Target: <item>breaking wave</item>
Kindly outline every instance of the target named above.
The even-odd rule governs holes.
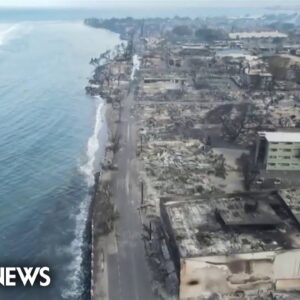
[[[0,46],[5,44],[12,40],[17,38],[21,35],[28,33],[31,29],[31,26],[27,24],[23,23],[25,24],[17,24],[11,25],[1,24],[0,27]]]
[[[84,254],[85,232],[89,212],[89,208],[91,201],[91,196],[87,194],[80,204],[77,215],[75,217],[75,236],[70,248],[73,256],[73,260],[69,267],[70,275],[68,279],[69,287],[63,291],[63,298],[68,299],[73,299],[82,294],[85,288],[83,285],[83,278],[82,269],[84,262],[85,252]],[[96,156],[100,147],[99,135],[104,121],[103,115],[102,113],[104,105],[104,101],[99,97],[95,97],[97,102],[95,122],[93,133],[88,140],[86,154],[86,162],[79,167],[80,172],[84,177],[89,189],[94,185],[94,179]]]
[[[104,103],[101,97],[94,97],[98,100],[98,104],[96,112],[96,118],[95,122],[94,131],[91,137],[89,138],[87,147],[86,158],[87,158],[86,163],[81,166],[80,169],[81,173],[85,176],[87,183],[89,187],[92,187],[94,183],[94,179],[95,163],[97,151],[98,151],[100,146],[98,137],[103,124],[102,107],[103,109]]]

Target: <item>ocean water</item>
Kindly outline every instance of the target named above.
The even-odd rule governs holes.
[[[87,299],[89,292],[88,286],[89,272],[87,256],[88,246],[85,237],[85,230],[90,200],[90,189],[93,182],[93,174],[98,168],[106,140],[106,127],[103,121],[104,105],[103,100],[86,96],[84,88],[94,69],[89,64],[90,58],[96,56],[119,43],[119,36],[108,31],[89,28],[76,21],[26,21],[18,22],[12,20],[0,24],[0,265],[46,265],[51,268],[53,281],[51,288],[41,289],[34,288],[8,289],[0,289],[0,300],[12,299],[32,300]]]
[[[278,14],[282,13],[287,14],[292,14],[296,12],[300,13],[300,10],[295,11],[295,9],[276,10],[268,9],[261,7],[191,7],[176,7],[176,5],[169,7],[142,7],[144,6],[126,8],[120,5],[114,8],[102,7],[98,6],[94,8],[80,8],[54,9],[56,8],[48,9],[41,8],[29,9],[20,9],[16,8],[0,9],[0,18],[3,22],[20,21],[28,21],[29,19],[32,21],[59,20],[80,21],[86,18],[95,17],[99,18],[126,17],[144,18],[149,17],[173,17],[178,16],[195,18],[199,17],[203,18],[208,17],[224,16],[231,17],[243,17],[247,16],[258,17],[267,14]]]

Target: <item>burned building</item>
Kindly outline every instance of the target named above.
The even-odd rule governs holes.
[[[213,53],[207,45],[199,44],[192,44],[190,45],[183,45],[181,48],[181,55],[192,55],[205,56],[209,56]]]
[[[173,76],[168,76],[160,77],[162,76],[153,77],[155,76],[151,77],[150,76],[148,77],[144,77],[144,82],[145,84],[152,83],[162,82],[165,83],[170,83],[184,85],[186,81],[186,78],[179,77]]]
[[[172,56],[170,56],[168,60],[168,62],[169,66],[174,67],[178,67],[178,68],[182,66],[182,60],[181,58],[174,55]]]
[[[251,193],[235,194],[221,197],[201,199],[181,200],[161,199],[161,221],[169,248],[175,263],[180,281],[180,299],[200,299],[205,295],[215,293],[228,297],[242,293],[246,298],[259,290],[281,292],[300,290],[300,237],[298,220],[291,217],[289,207],[276,192]]]
[[[235,40],[272,40],[272,42],[274,38],[280,38],[285,39],[288,37],[287,34],[276,31],[263,31],[261,32],[234,32],[229,34],[230,39]]]
[[[244,84],[245,87],[253,89],[268,90],[273,86],[273,77],[271,73],[262,71],[263,70],[256,69],[258,70],[245,70],[245,73],[243,74]]]

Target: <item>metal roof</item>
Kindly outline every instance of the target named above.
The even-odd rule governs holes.
[[[291,251],[283,253],[277,255],[274,264],[274,277],[277,279],[300,279],[300,251],[298,250],[294,250],[296,251]]]
[[[300,142],[300,132],[259,132],[259,135],[266,138],[267,141],[272,142],[298,142],[296,143]]]
[[[282,38],[286,38],[287,36],[286,34],[276,31],[272,31],[268,32],[240,32],[230,33],[229,36],[232,39],[236,39],[241,38],[239,39],[256,38],[277,38],[275,37]]]

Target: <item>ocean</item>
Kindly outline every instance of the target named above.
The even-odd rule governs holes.
[[[57,20],[72,21],[76,20],[79,21],[89,17],[104,18],[110,18],[114,17],[118,18],[127,17],[143,18],[152,17],[175,17],[175,16],[196,18],[215,17],[220,17],[224,16],[231,17],[247,17],[245,16],[257,17],[269,14],[292,14],[300,11],[293,9],[269,9],[261,7],[188,7],[190,6],[184,7],[180,6],[179,8],[175,5],[171,7],[142,7],[137,8],[133,7],[129,8],[121,7],[110,8],[106,7],[102,8],[99,7],[95,8],[50,8],[52,9],[39,8],[21,9],[17,8],[13,9],[9,8],[5,9],[4,8],[0,9],[0,19],[2,22],[21,21],[50,21]]]
[[[145,16],[145,11],[124,10],[112,11],[81,10],[1,9],[0,14],[0,266],[50,266],[53,280],[50,288],[43,289],[33,288],[0,288],[0,300],[12,299],[17,300],[84,300],[89,298],[89,252],[85,229],[87,220],[94,172],[98,171],[107,138],[107,129],[104,120],[105,105],[102,99],[85,96],[85,87],[92,74],[93,68],[89,63],[90,59],[120,43],[118,35],[105,30],[93,29],[83,25],[83,19],[87,17],[120,17],[131,15],[139,17]],[[181,10],[181,15],[201,16],[222,15],[261,15],[265,10],[250,11],[246,9],[232,10],[198,10]],[[175,10],[147,12],[149,16],[175,16]]]
[[[88,246],[84,237],[90,199],[90,189],[93,182],[93,173],[97,171],[107,138],[105,125],[103,121],[104,105],[103,100],[86,96],[84,88],[92,74],[93,68],[89,64],[89,60],[119,43],[118,35],[105,30],[92,29],[76,21],[29,21],[2,23],[0,27],[0,265],[49,266],[52,271],[53,282],[51,288],[41,289],[32,288],[14,289],[0,289],[0,299],[44,300],[75,299],[88,299],[89,272],[87,256]]]

